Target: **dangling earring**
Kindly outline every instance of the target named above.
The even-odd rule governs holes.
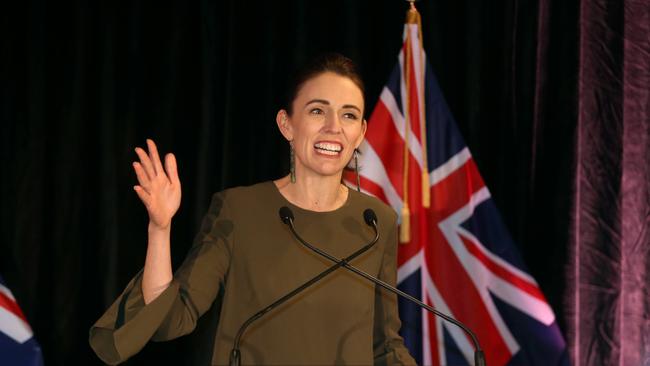
[[[290,179],[291,183],[295,183],[296,181],[295,168],[295,154],[292,141],[290,141]]]
[[[357,184],[357,189],[359,193],[360,191],[360,180],[359,169],[358,160],[359,150],[355,148],[353,156],[354,158],[355,169]]]

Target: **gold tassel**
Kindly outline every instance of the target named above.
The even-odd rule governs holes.
[[[421,175],[422,179],[422,201],[423,207],[428,208],[430,207],[430,198],[429,181],[429,177],[425,170]]]
[[[400,230],[399,235],[399,242],[403,244],[410,242],[410,211],[406,202],[402,208],[401,217],[401,222],[399,230]]]

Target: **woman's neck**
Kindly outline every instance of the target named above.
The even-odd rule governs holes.
[[[274,182],[281,194],[291,203],[303,209],[322,212],[335,210],[341,207],[346,202],[348,194],[347,187],[341,184],[340,177],[335,176],[329,177],[304,177],[301,179],[297,179],[295,183],[291,183],[289,175]]]

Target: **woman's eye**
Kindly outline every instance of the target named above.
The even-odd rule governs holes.
[[[353,113],[345,113],[343,116],[347,119],[356,120],[358,119],[357,115],[356,115]]]
[[[314,108],[312,109],[311,109],[309,113],[312,114],[314,114],[319,115],[324,113],[322,109],[318,108]]]

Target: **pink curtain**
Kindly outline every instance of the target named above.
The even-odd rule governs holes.
[[[576,169],[572,227],[571,254],[567,272],[570,285],[567,294],[567,324],[572,357],[574,365],[650,365],[650,237],[649,232],[650,188],[650,0],[582,0],[580,5],[579,28],[578,126],[576,132],[575,157]]]

